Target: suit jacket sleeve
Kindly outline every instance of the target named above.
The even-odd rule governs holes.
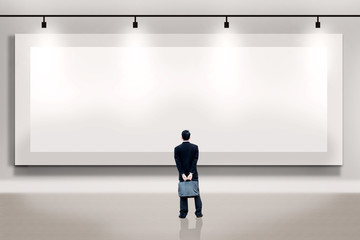
[[[199,154],[199,150],[197,145],[196,147],[194,157],[194,159],[193,159],[191,167],[190,172],[193,173],[195,172],[196,166],[198,160]]]
[[[174,156],[177,168],[180,174],[180,175],[184,174],[184,172],[181,160],[179,154],[178,150],[176,147],[174,151]]]

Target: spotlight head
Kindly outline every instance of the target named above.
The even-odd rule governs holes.
[[[321,26],[319,19],[319,17],[317,17],[317,22],[316,20],[315,26],[316,28],[320,28]]]
[[[226,21],[224,23],[224,28],[229,28],[229,25],[228,18],[226,15],[225,19]]]
[[[41,27],[44,28],[48,27],[47,26],[47,24],[45,20],[45,16],[44,15],[43,20],[41,24]]]
[[[136,20],[136,16],[134,17],[133,28],[138,28],[138,22]]]

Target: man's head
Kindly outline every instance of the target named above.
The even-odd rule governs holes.
[[[182,131],[182,139],[185,140],[185,141],[190,139],[190,134],[189,130],[186,130]]]

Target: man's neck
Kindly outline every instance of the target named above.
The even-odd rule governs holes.
[[[189,142],[189,140],[183,140],[183,142]]]

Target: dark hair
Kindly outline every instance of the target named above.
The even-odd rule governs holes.
[[[189,140],[190,136],[190,134],[189,130],[185,130],[182,132],[182,136],[183,140]]]

